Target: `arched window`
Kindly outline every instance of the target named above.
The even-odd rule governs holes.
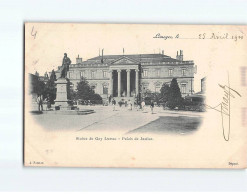
[[[161,83],[156,83],[155,86],[155,91],[156,93],[160,93],[160,90],[162,86],[161,87]]]
[[[149,83],[142,83],[142,88],[145,92],[146,89],[147,91],[149,87]]]
[[[103,86],[103,94],[108,94],[108,87],[105,83]]]
[[[186,84],[182,83],[181,86],[181,93],[184,94],[186,93]]]

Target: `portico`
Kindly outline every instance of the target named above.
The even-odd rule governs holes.
[[[112,62],[110,66],[109,67],[109,76],[110,80],[109,85],[109,93],[108,95],[112,97],[136,97],[139,93],[139,64],[140,62],[129,58],[125,56],[122,57]]]
[[[133,69],[117,69],[111,68],[109,72],[110,81],[109,86],[110,90],[108,91],[110,92],[109,95],[111,95],[113,97],[134,97],[138,95],[139,93],[139,71],[137,68]]]

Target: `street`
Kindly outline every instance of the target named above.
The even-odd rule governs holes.
[[[45,128],[48,131],[69,131],[92,132],[100,131],[101,132],[108,131],[125,134],[132,133],[164,133],[187,134],[192,132],[196,130],[202,121],[202,117],[203,113],[198,112],[180,111],[171,111],[165,110],[161,107],[154,107],[154,113],[152,114],[149,106],[146,106],[144,110],[136,110],[138,109],[129,110],[125,107],[116,106],[116,110],[114,112],[112,106],[78,106],[82,109],[92,109],[96,112],[91,114],[85,115],[73,115],[47,114],[33,115],[35,121]]]

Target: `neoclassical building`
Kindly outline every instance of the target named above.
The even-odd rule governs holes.
[[[93,58],[84,61],[78,56],[75,64],[71,64],[67,76],[73,84],[72,88],[76,89],[77,84],[83,76],[94,89],[96,93],[100,94],[104,100],[110,96],[110,95],[116,99],[133,99],[137,94],[141,95],[146,91],[159,92],[164,82],[165,83],[169,84],[173,78],[177,78],[178,84],[183,97],[193,93],[193,85],[194,75],[196,72],[196,68],[193,61],[183,61],[183,51],[181,50],[177,54],[176,58],[172,58],[164,54],[163,50],[161,54],[149,54],[119,55],[103,55],[103,54]],[[60,67],[57,68],[56,74],[60,73]]]

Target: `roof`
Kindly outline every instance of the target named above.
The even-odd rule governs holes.
[[[124,58],[128,60],[126,61],[132,61],[136,63],[136,64],[147,65],[162,65],[160,64],[172,65],[176,64],[181,65],[194,65],[194,61],[182,61],[163,54],[131,54],[129,55],[104,55],[103,58],[103,64],[102,61],[102,56],[99,56],[91,58],[85,61],[80,62],[75,64],[71,64],[71,68],[75,67],[86,66],[107,66],[111,64],[113,64],[119,61]],[[55,72],[60,72],[60,71],[58,66],[58,70]]]
[[[137,61],[142,63],[149,62],[155,63],[162,62],[181,62],[181,61],[170,57],[170,56],[165,55],[161,54],[133,54],[129,55],[104,55],[103,57],[104,63],[110,63],[117,60],[118,59],[122,58],[123,56]],[[84,64],[91,64],[95,62],[96,63],[101,62],[102,56],[96,56],[98,57],[91,58],[86,61],[82,62]]]
[[[150,58],[162,58],[166,57],[169,58],[171,57],[161,54],[132,54],[130,55],[104,55],[103,57],[107,59],[117,59],[122,57],[125,56],[129,58],[137,59]],[[101,60],[102,56],[98,56],[90,59],[87,60]]]

